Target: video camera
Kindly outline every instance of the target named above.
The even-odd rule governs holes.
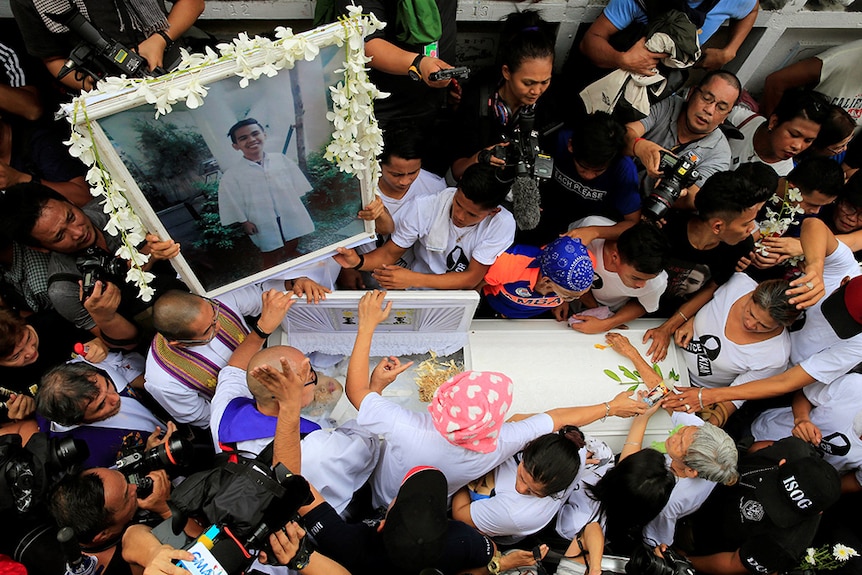
[[[518,120],[510,134],[504,136],[504,140],[509,142],[508,146],[498,145],[490,153],[495,156],[506,161],[506,167],[501,176],[502,181],[509,182],[518,177],[525,177],[539,179],[546,179],[551,177],[553,170],[553,159],[548,155],[542,152],[539,145],[539,133],[535,128],[535,110],[528,106],[518,112]]]
[[[506,138],[508,145],[499,145],[490,150],[483,150],[480,154],[479,161],[490,162],[490,155],[487,159],[481,156],[486,153],[505,160],[506,166],[497,176],[502,183],[511,183],[512,205],[512,212],[519,229],[528,230],[535,228],[539,222],[541,214],[541,203],[538,186],[539,180],[551,178],[553,171],[553,158],[541,151],[539,144],[539,133],[535,128],[535,110],[531,107],[525,107],[519,111],[514,128]],[[544,135],[553,131],[556,127],[547,131]]]
[[[35,433],[23,447],[21,436],[17,434],[0,436],[0,511],[16,510],[20,514],[25,514],[36,509],[40,505],[51,488],[66,474],[85,461],[89,455],[89,450],[85,441],[72,438],[50,438],[44,433]]]
[[[643,203],[643,211],[650,219],[657,220],[661,219],[681,195],[682,189],[691,186],[701,177],[695,167],[700,162],[700,157],[693,152],[689,151],[678,157],[668,152],[662,152],[660,167],[662,177]]]
[[[74,70],[83,77],[88,76],[97,81],[109,75],[124,75],[130,78],[142,78],[147,76],[164,74],[164,70],[160,69],[149,72],[146,60],[131,49],[112,39],[86,19],[75,7],[71,6],[67,11],[59,14],[46,14],[52,20],[67,27],[82,40],[73,50],[56,78],[61,79]]]
[[[214,526],[188,548],[195,558],[192,565],[181,565],[193,572],[223,572],[229,575],[238,574],[248,567],[255,557],[248,550],[266,551],[269,564],[276,564],[275,555],[268,541],[270,534],[283,528],[288,521],[296,519],[298,509],[314,500],[309,485],[303,477],[293,474],[280,463],[273,469],[261,461],[239,458],[238,462],[190,476],[175,489],[169,502],[175,534],[181,531],[187,517],[192,514],[203,515]]]
[[[128,269],[126,263],[121,259],[111,255],[96,246],[88,247],[84,254],[76,259],[76,265],[83,277],[83,300],[91,296],[97,281],[110,282],[119,286],[123,285],[123,277]]]
[[[152,493],[153,487],[153,479],[146,476],[152,471],[174,467],[181,467],[189,464],[193,451],[192,443],[182,438],[172,436],[170,440],[145,451],[137,451],[121,458],[116,462],[117,470],[124,474],[129,482],[138,485],[137,494],[138,499],[144,499]]]

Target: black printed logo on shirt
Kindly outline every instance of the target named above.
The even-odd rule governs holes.
[[[594,277],[591,286],[592,289],[597,290],[601,290],[603,287],[603,280],[601,276],[594,272]]]
[[[837,456],[845,456],[850,451],[851,447],[850,441],[845,434],[839,432],[835,432],[822,438],[820,443],[818,446],[818,450],[825,454]]]
[[[718,337],[711,335],[704,335],[698,340],[693,339],[686,347],[684,351],[697,355],[698,376],[708,376],[712,375],[711,361],[713,361],[720,355],[721,347],[721,342]]]
[[[463,272],[469,267],[469,259],[465,256],[464,251],[460,246],[456,245],[454,249],[448,254],[446,259],[447,267],[447,271],[454,272]]]

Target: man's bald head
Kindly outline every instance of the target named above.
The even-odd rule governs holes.
[[[285,358],[293,371],[301,378],[307,378],[309,374],[304,372],[303,363],[307,357],[299,349],[288,346],[274,346],[262,350],[256,353],[249,362],[246,379],[248,387],[259,406],[271,405],[274,401],[271,392],[261,383],[250,374],[257,367],[268,365],[281,372],[281,358]],[[311,389],[311,395],[308,401],[303,401],[303,407],[313,399],[313,389]]]

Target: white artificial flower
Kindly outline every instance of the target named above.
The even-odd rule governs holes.
[[[832,551],[834,558],[840,561],[844,562],[848,560],[852,557],[858,556],[858,553],[853,549],[842,544],[839,543],[834,546]]]

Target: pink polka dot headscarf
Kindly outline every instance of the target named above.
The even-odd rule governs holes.
[[[435,392],[428,409],[435,427],[450,443],[469,450],[484,453],[491,453],[496,449],[499,433],[512,402],[513,382],[507,375],[494,372],[467,371],[454,376],[442,384]]]

